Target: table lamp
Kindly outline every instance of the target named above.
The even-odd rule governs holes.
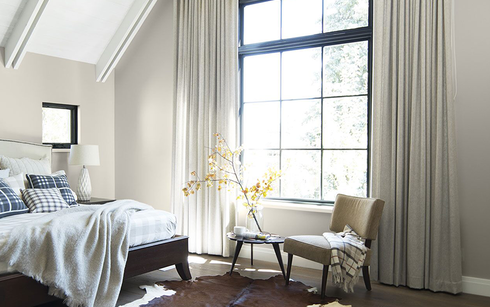
[[[90,179],[88,170],[87,170],[86,166],[96,166],[100,165],[99,154],[99,150],[98,145],[71,145],[69,160],[69,165],[84,165],[80,173],[77,192],[78,200],[83,201],[89,201],[91,197],[91,192],[92,192]]]

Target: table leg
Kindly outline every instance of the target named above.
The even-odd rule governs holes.
[[[233,271],[233,270],[237,260],[239,254],[242,246],[243,245],[243,241],[236,241],[237,243],[235,251],[235,254],[233,259],[231,268],[230,273],[231,276]]]
[[[284,278],[286,279],[286,276],[282,259],[280,250],[279,243],[272,243],[277,259],[282,272]]]
[[[251,247],[251,266],[253,266],[253,248],[254,244],[252,242]]]

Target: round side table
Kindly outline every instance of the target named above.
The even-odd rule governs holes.
[[[232,232],[226,234],[229,239],[237,242],[235,252],[230,271],[230,276],[232,273],[235,265],[241,249],[243,244],[246,243],[251,244],[251,265],[253,265],[253,244],[271,244],[273,247],[280,267],[284,278],[286,276],[282,259],[279,244],[284,243],[285,237],[274,235],[265,240],[255,239],[246,239],[240,236],[237,236]]]

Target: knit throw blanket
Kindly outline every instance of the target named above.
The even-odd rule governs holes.
[[[346,225],[343,232],[337,233],[323,233],[324,238],[329,241],[331,248],[331,266],[333,278],[333,282],[347,293],[354,292],[354,286],[358,280],[360,271],[366,257],[367,249],[363,242],[361,237],[348,225]]]
[[[104,205],[80,206],[58,211],[17,227],[12,230],[8,240],[0,249],[0,260],[9,263],[10,267],[32,278],[49,287],[49,294],[64,299],[65,304],[71,307],[89,306],[115,306],[121,288],[129,247],[130,216],[134,211],[152,209],[152,207],[135,201],[127,200],[121,200]]]

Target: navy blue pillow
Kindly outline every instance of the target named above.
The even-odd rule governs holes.
[[[71,191],[66,175],[58,175],[54,176],[48,175],[42,175],[26,174],[26,177],[31,188],[38,189],[43,189],[58,188],[63,198],[69,206],[76,206],[78,205]]]
[[[0,218],[17,214],[28,213],[28,209],[24,203],[16,193],[7,183],[0,179]]]

